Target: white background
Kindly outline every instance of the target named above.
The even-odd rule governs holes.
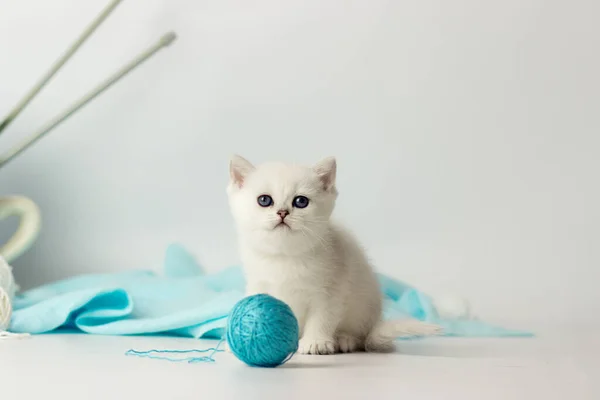
[[[470,299],[481,317],[526,327],[538,323],[586,323],[600,316],[600,211],[599,156],[600,108],[600,2],[593,0],[419,1],[277,0],[126,0],[30,107],[1,137],[0,150],[33,131],[168,30],[176,30],[180,39],[1,171],[0,194],[27,194],[40,205],[44,218],[43,233],[31,251],[15,262],[17,279],[24,288],[79,273],[116,271],[128,268],[160,269],[165,247],[174,240],[185,244],[212,270],[238,263],[234,232],[225,196],[228,156],[235,151],[256,162],[275,159],[312,163],[328,155],[338,156],[340,199],[336,215],[357,232],[379,269],[432,293],[458,293]],[[0,0],[0,114],[8,111],[105,5],[107,0]],[[2,240],[16,224],[4,222]]]

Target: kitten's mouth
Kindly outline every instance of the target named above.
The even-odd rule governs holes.
[[[282,221],[275,225],[276,226],[272,229],[290,229],[290,226],[283,221]]]

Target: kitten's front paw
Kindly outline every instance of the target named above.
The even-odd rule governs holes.
[[[336,353],[337,349],[336,342],[332,339],[317,339],[309,337],[303,337],[299,342],[299,346],[298,351],[300,354],[327,355]]]
[[[341,353],[350,353],[355,352],[359,350],[360,342],[356,337],[348,335],[342,334],[338,336],[339,349]]]

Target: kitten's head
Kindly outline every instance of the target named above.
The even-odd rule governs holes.
[[[304,252],[324,242],[329,223],[329,219],[334,208],[337,195],[335,184],[336,170],[336,162],[334,158],[328,158],[311,167],[280,163],[266,163],[255,167],[241,156],[234,156],[230,162],[230,180],[228,188],[229,201],[232,213],[243,241],[248,244],[266,253],[279,254],[292,254]]]

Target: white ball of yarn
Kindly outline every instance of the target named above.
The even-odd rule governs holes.
[[[4,289],[10,298],[14,296],[17,288],[14,279],[12,271],[12,267],[0,256],[0,288]]]
[[[0,331],[8,329],[12,313],[12,308],[11,301],[16,291],[16,287],[11,267],[6,263],[4,259],[0,256]]]
[[[457,296],[444,296],[433,299],[434,305],[440,317],[446,319],[472,319],[472,314],[469,302],[464,298]]]
[[[12,308],[11,301],[7,292],[2,288],[0,288],[0,332],[7,330],[10,324],[11,317],[12,313]]]

